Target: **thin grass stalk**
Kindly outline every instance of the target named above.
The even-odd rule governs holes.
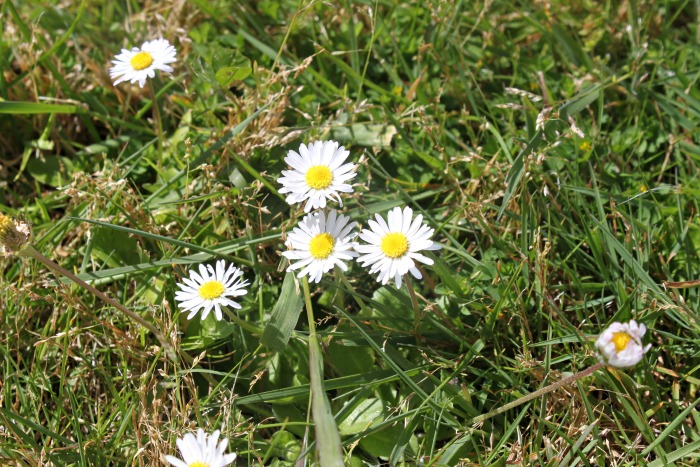
[[[148,85],[150,92],[152,100],[152,105],[154,118],[156,122],[156,126],[158,141],[158,151],[157,166],[159,173],[163,167],[162,165],[164,140],[163,124],[158,103],[156,95],[155,86],[153,83],[153,79],[148,80]]]
[[[21,255],[33,258],[44,265],[55,273],[64,276],[110,305],[122,312],[130,318],[150,331],[155,335],[169,359],[173,361],[177,361],[177,356],[173,347],[166,339],[163,333],[150,323],[137,314],[128,309],[115,300],[105,294],[81,279],[72,273],[46,257],[34,248],[33,246],[29,245],[22,250]]]
[[[573,383],[582,378],[587,376],[604,367],[606,363],[599,362],[594,365],[580,372],[556,382],[546,387],[540,389],[487,413],[478,416],[471,419],[470,422],[473,425],[482,422],[486,420],[532,400],[562,387]]]

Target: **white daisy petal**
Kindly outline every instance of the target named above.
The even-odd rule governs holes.
[[[144,87],[147,78],[154,78],[156,69],[170,74],[174,69],[167,64],[176,62],[176,49],[166,40],[161,38],[153,41],[144,42],[140,48],[135,47],[130,50],[124,49],[111,61],[114,66],[109,70],[110,76],[114,81],[115,86],[123,81],[138,82],[140,87]]]
[[[624,368],[633,366],[640,362],[644,355],[652,345],[643,346],[641,341],[647,329],[644,324],[638,325],[634,319],[627,323],[614,322],[605,330],[600,335],[595,344],[598,354],[600,360],[609,366],[619,368]]]
[[[377,281],[386,284],[393,279],[397,287],[401,287],[403,276],[410,272],[417,280],[423,276],[415,266],[415,261],[430,265],[434,262],[418,252],[424,250],[433,250],[441,247],[430,239],[435,230],[421,223],[423,218],[420,214],[413,220],[413,210],[408,207],[395,207],[388,212],[386,221],[380,214],[375,214],[375,220],[368,220],[369,228],[360,231],[359,238],[368,243],[356,245],[355,249],[360,255],[356,261],[368,268],[371,274],[378,273]]]
[[[277,180],[282,186],[279,193],[289,193],[285,200],[290,204],[300,203],[306,201],[304,211],[308,214],[312,209],[325,208],[327,200],[336,200],[342,207],[342,201],[337,193],[349,193],[354,192],[352,186],[346,182],[355,176],[356,164],[341,165],[350,153],[334,141],[321,142],[317,141],[307,145],[301,144],[298,153],[290,149],[285,160],[294,170],[283,170]]]
[[[239,309],[241,305],[235,301],[224,297],[233,297],[245,295],[248,291],[244,288],[249,285],[249,281],[241,279],[243,272],[233,265],[226,266],[225,260],[218,260],[215,266],[199,264],[198,272],[193,269],[189,271],[189,278],[183,278],[183,282],[178,284],[180,290],[175,293],[175,299],[180,309],[190,312],[186,319],[192,319],[202,309],[201,319],[205,319],[212,309],[217,320],[223,320],[221,305]]]
[[[342,265],[343,261],[359,256],[356,252],[350,250],[356,245],[351,241],[356,234],[350,230],[354,229],[354,224],[345,225],[351,221],[347,216],[340,215],[333,209],[327,215],[321,211],[306,215],[289,235],[289,239],[295,239],[293,243],[286,242],[292,249],[281,254],[291,261],[287,271],[293,271],[300,269],[298,276],[300,278],[308,275],[311,282],[320,282],[323,274],[333,269],[334,265]]]
[[[181,460],[176,458],[176,457],[169,455],[165,455],[165,460],[172,465],[176,467],[188,467],[188,464],[187,464]]]
[[[165,460],[170,464],[176,467],[189,467],[194,464],[205,465],[209,467],[225,467],[232,463],[237,457],[237,453],[224,454],[228,443],[228,439],[224,438],[218,443],[220,432],[217,430],[209,437],[202,429],[198,429],[196,436],[192,433],[188,433],[182,438],[177,439],[176,443],[180,452],[182,460],[170,455],[165,456]]]

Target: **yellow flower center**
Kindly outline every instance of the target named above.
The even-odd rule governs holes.
[[[210,467],[208,463],[200,461],[196,461],[194,462],[189,464],[188,467]]]
[[[631,339],[632,339],[630,335],[625,332],[613,332],[612,342],[615,344],[616,350],[618,353],[624,350]]]
[[[153,63],[153,58],[151,54],[145,51],[141,51],[134,55],[130,61],[131,66],[134,70],[139,71],[147,68]]]
[[[328,233],[321,233],[312,238],[309,245],[309,251],[312,257],[316,259],[326,259],[333,252],[334,244],[334,240],[333,236]]]
[[[310,167],[310,169],[306,173],[305,179],[307,184],[312,188],[317,189],[325,189],[332,183],[333,179],[333,175],[331,170],[327,166],[321,165]]]
[[[221,296],[225,290],[224,286],[221,282],[217,281],[210,281],[201,285],[198,291],[200,297],[204,299],[209,300],[217,298]]]
[[[392,258],[398,258],[404,255],[408,250],[409,245],[406,236],[402,233],[389,233],[382,238],[381,244],[380,248],[387,257]]]
[[[0,239],[5,237],[12,232],[15,227],[13,221],[9,217],[4,215],[5,214],[0,213]]]

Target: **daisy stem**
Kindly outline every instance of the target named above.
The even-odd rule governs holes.
[[[340,274],[340,278],[342,282],[345,286],[348,291],[353,291],[354,289],[353,287],[344,274]],[[360,297],[353,293],[353,297],[357,303],[363,311],[365,310],[366,306],[364,302]]]
[[[587,376],[604,367],[605,363],[600,362],[582,371],[554,383],[531,393],[507,404],[489,412],[478,416],[471,419],[470,422],[472,425],[486,420],[527,402],[560,388],[569,385],[582,378]]]
[[[173,347],[166,339],[164,335],[153,325],[146,321],[142,317],[128,309],[110,297],[95,288],[72,273],[46,257],[30,245],[26,247],[22,250],[21,255],[33,258],[44,265],[55,273],[64,276],[102,300],[125,314],[130,318],[150,331],[156,336],[166,354],[172,361],[176,361],[177,357]]]
[[[405,281],[409,294],[411,301],[414,313],[414,326],[417,330],[418,326],[418,323],[421,318],[421,314],[422,310],[419,307],[417,295],[412,285],[412,280],[407,276]]]
[[[334,272],[334,277],[336,288],[336,292],[334,297],[333,304],[338,307],[344,309],[345,298],[345,294],[343,289],[339,285],[342,281],[341,277],[345,275],[340,268],[335,265]]]
[[[227,308],[223,308],[229,318],[236,324],[242,328],[250,332],[255,335],[262,335],[263,330],[238,317],[235,313]]]
[[[156,128],[158,139],[158,156],[157,165],[159,172],[162,167],[162,160],[163,142],[164,138],[163,133],[163,128],[161,116],[159,107],[156,96],[155,86],[153,83],[153,79],[148,80],[149,88],[152,99],[152,105],[154,118],[156,122]]]
[[[315,339],[316,337],[315,321],[313,316],[313,312],[308,281],[305,276],[302,280],[302,287],[304,295],[305,305],[306,309],[309,328],[309,339]]]

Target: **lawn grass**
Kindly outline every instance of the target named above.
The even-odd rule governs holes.
[[[1,4],[0,70],[0,212],[32,223],[35,248],[163,330],[179,355],[170,360],[153,334],[84,290],[28,259],[0,258],[0,465],[162,465],[179,437],[198,428],[223,431],[238,465],[321,465],[318,449],[334,449],[333,436],[317,439],[314,424],[338,426],[345,465],[563,465],[696,465],[700,443],[698,404],[700,297],[693,281],[699,280],[700,120],[698,2],[685,1],[568,2],[564,1],[289,1],[47,2],[9,0]],[[301,289],[281,256],[286,236],[301,218],[299,207],[287,205],[277,183],[288,150],[317,139],[340,141],[359,165],[354,194],[344,197],[343,212],[365,227],[369,216],[406,204],[423,215],[443,247],[414,283],[420,305],[416,314],[406,287],[383,286],[356,263],[343,280],[331,274],[310,288],[316,333],[308,325]],[[174,301],[176,285],[189,269],[217,258],[238,264],[251,284],[240,309],[223,319],[187,320]],[[652,348],[632,370],[602,369],[576,383],[474,425],[473,419],[596,363],[593,340],[609,323],[633,319],[645,323]],[[173,76],[158,74],[152,88],[112,83],[107,70],[118,51],[162,36],[179,50]],[[317,385],[322,384],[333,420],[312,414],[312,405],[324,406]]]

